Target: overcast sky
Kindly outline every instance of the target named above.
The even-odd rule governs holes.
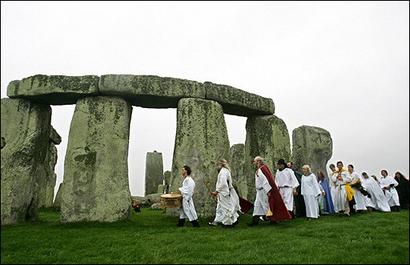
[[[1,2],[1,98],[6,97],[7,83],[36,74],[59,75],[147,74],[226,84],[266,97],[272,98],[276,107],[276,115],[284,120],[291,136],[293,129],[302,125],[319,126],[329,131],[333,139],[333,156],[329,162],[343,161],[347,164],[353,163],[357,170],[380,176],[380,169],[387,169],[392,176],[397,169],[408,177],[409,171],[409,2],[388,2],[187,2],[150,2]],[[151,109],[134,107],[131,123],[129,157],[130,190],[133,195],[144,195],[145,153],[155,150],[163,153],[164,171],[171,168],[176,126],[176,109]],[[56,191],[63,177],[64,159],[70,123],[75,105],[53,107],[52,124],[64,139],[58,147],[57,178]],[[245,142],[245,117],[225,115],[231,145]]]

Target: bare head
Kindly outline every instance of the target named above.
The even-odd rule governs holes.
[[[260,156],[256,156],[253,161],[253,163],[256,167],[257,165],[257,168],[261,167],[264,163],[264,158],[263,158]]]
[[[383,170],[385,169],[381,170],[381,175],[384,177],[388,176],[388,174],[387,170]]]
[[[189,166],[184,165],[181,170],[181,175],[184,177],[189,176],[191,174],[191,170]]]
[[[229,169],[229,165],[227,161],[228,160],[226,160],[222,158],[223,159],[219,159],[216,163],[218,170],[223,169],[221,168],[225,168]]]
[[[286,168],[287,166],[287,164],[284,159],[279,159],[277,163],[277,166],[279,170],[282,170]]]
[[[336,166],[334,164],[330,164],[329,167],[332,171],[333,172],[337,171],[336,170]]]
[[[303,175],[307,176],[311,174],[311,169],[309,165],[306,165],[302,166],[302,171]]]
[[[342,161],[338,161],[337,163],[337,167],[339,170],[340,172],[343,168],[343,162]]]

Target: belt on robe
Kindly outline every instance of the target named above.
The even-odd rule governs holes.
[[[281,186],[278,188],[293,188],[290,186]]]

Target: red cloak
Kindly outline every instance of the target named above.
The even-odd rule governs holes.
[[[272,216],[268,216],[266,217],[272,221],[290,220],[292,218],[286,207],[280,194],[279,190],[269,169],[266,165],[262,165],[260,168],[263,174],[266,176],[269,183],[272,188],[270,192],[270,196],[268,196],[268,200],[270,209],[273,214]]]

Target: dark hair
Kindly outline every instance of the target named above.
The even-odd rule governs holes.
[[[338,164],[342,164],[343,166],[343,162],[342,161],[338,161],[337,164],[338,166]]]
[[[318,171],[318,177],[321,178],[325,178],[325,176],[323,172],[322,171]]]
[[[184,165],[183,168],[187,171],[187,175],[190,175],[191,174],[191,170],[189,166]]]
[[[363,176],[368,175],[366,172],[362,172],[362,174]]]
[[[351,164],[349,164],[348,167],[350,167],[354,168],[355,167]]]
[[[279,159],[277,163],[279,165],[285,165],[286,168],[287,165],[284,159]]]
[[[335,164],[330,164],[329,167],[335,167]]]
[[[385,172],[387,176],[388,174],[387,170],[383,169],[382,171],[381,169],[381,172]]]
[[[398,171],[394,174],[396,175],[397,173],[400,177],[401,178],[405,178],[403,174],[400,172]]]

